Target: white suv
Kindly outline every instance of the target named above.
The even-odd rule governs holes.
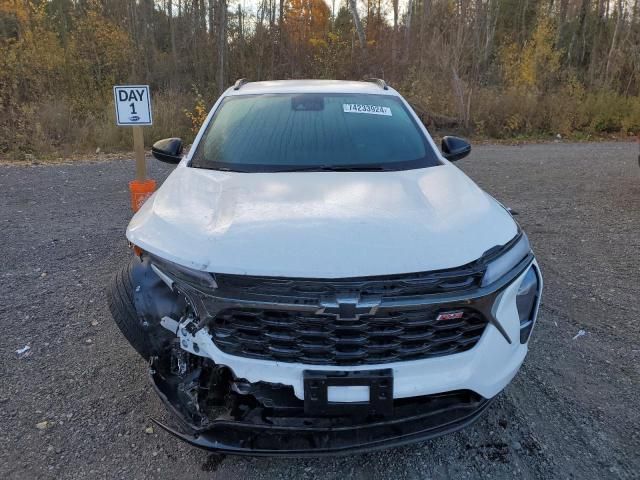
[[[137,254],[115,277],[109,296],[112,315],[131,344],[150,362],[151,379],[157,391],[180,421],[180,428],[161,426],[194,445],[226,453],[261,455],[317,455],[369,450],[429,438],[461,428],[473,422],[515,375],[524,359],[541,298],[542,278],[526,237],[508,211],[450,163],[469,154],[470,145],[457,137],[444,137],[441,154],[408,103],[382,81],[273,81],[248,83],[241,79],[218,99],[184,159],[180,138],[156,142],[152,153],[160,160],[179,165],[133,218],[126,233]]]

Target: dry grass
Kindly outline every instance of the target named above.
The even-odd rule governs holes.
[[[470,130],[463,132],[471,137],[500,140],[542,138],[559,134],[564,138],[579,139],[631,135],[640,133],[640,97],[626,97],[609,92],[586,93],[579,89],[574,91],[568,86],[558,91],[545,94],[519,89],[503,90],[491,88],[484,88],[472,93],[470,105]],[[107,96],[102,103],[104,107],[96,112],[80,113],[63,99],[46,100],[37,105],[21,105],[15,120],[0,125],[0,137],[11,140],[2,145],[2,157],[6,160],[42,159],[66,157],[71,158],[83,153],[129,151],[132,147],[132,136],[129,128],[116,126],[112,97]],[[148,148],[155,140],[172,136],[181,137],[188,143],[193,140],[192,124],[187,112],[193,112],[197,99],[197,95],[166,91],[153,94],[153,126],[145,128],[145,142]],[[407,95],[424,99],[421,103],[428,106],[432,112],[454,117],[457,113],[452,110],[453,100],[450,90],[440,82],[423,80],[400,89]],[[205,98],[204,102],[207,109],[213,104],[215,98]]]
[[[100,151],[111,152],[132,149],[132,137],[130,128],[116,126],[113,99],[109,97],[104,100],[104,108],[96,112],[79,113],[63,100],[46,100],[36,106],[22,106],[19,115],[21,121],[7,124],[2,129],[15,140],[8,144],[2,157],[20,160],[31,156],[47,158],[53,156],[72,156],[77,153]],[[164,92],[153,95],[153,126],[145,128],[145,142],[147,146],[159,139],[173,136],[182,138],[187,142],[192,141],[191,123],[184,111],[193,108],[194,96],[175,92]]]

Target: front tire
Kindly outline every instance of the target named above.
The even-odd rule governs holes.
[[[148,339],[147,333],[144,328],[135,306],[134,299],[134,287],[133,274],[134,262],[140,263],[138,259],[134,257],[113,276],[107,293],[109,310],[117,326],[125,337],[134,348],[144,359],[148,360],[151,355],[151,348]]]

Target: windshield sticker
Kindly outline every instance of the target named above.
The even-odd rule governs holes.
[[[373,105],[355,104],[343,104],[343,112],[348,113],[360,113],[378,115],[388,116],[392,116],[391,108],[387,107]]]

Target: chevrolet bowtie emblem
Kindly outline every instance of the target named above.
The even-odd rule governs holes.
[[[358,320],[362,316],[374,315],[381,302],[381,298],[369,298],[363,301],[358,294],[340,294],[332,298],[328,298],[322,299],[320,303],[321,307],[316,313],[320,315],[332,316],[339,320]]]

